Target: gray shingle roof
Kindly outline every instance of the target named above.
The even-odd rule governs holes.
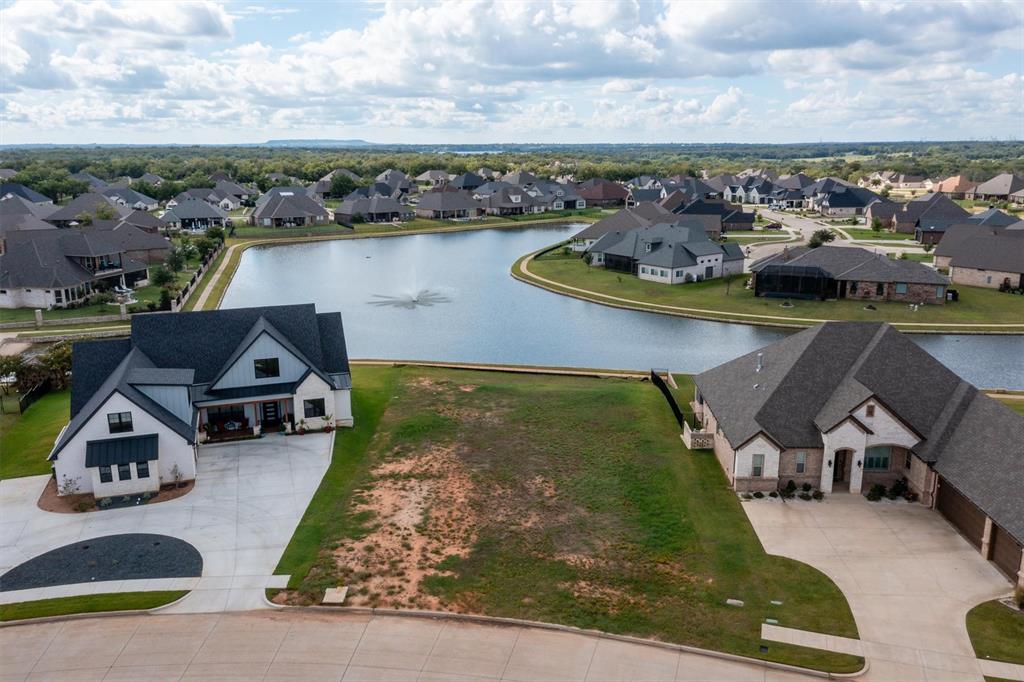
[[[0,184],[0,198],[10,194],[21,197],[33,203],[52,203],[50,198],[20,183],[6,182]]]
[[[832,428],[869,397],[874,396],[922,438],[913,450],[1015,537],[1024,541],[1024,469],[1024,419],[977,391],[906,336],[883,322],[829,322],[799,333],[695,376],[695,383],[732,447],[737,447],[762,431],[785,448],[822,447],[821,432]],[[757,353],[763,353],[763,369],[756,373]]]
[[[32,287],[47,288],[71,287],[93,281],[97,277],[77,263],[72,257],[99,256],[123,253],[123,236],[108,230],[53,229],[11,232],[6,237],[6,251],[0,258],[0,288],[21,288]],[[121,259],[126,272],[135,272],[146,268],[145,264],[126,258]]]
[[[107,207],[113,210],[114,214],[120,217],[125,217],[134,211],[131,207],[122,205],[110,198],[98,193],[87,193],[76,197],[66,205],[58,209],[45,218],[49,222],[62,222],[77,221],[79,215],[84,213],[94,215],[100,207]]]
[[[914,261],[889,259],[885,254],[877,254],[859,247],[822,246],[817,248],[796,247],[755,262],[749,269],[756,273],[768,265],[795,265],[820,268],[826,274],[836,280],[882,282],[900,282],[943,285],[948,284],[948,279],[929,266]]]
[[[466,210],[479,210],[482,205],[464,192],[427,192],[420,197],[417,208],[422,210],[441,211]]]
[[[179,201],[174,207],[167,209],[160,218],[166,223],[175,223],[183,220],[226,219],[227,215],[222,209],[205,201],[193,199]]]
[[[950,266],[1006,272],[1024,273],[1024,230],[1018,230],[966,224],[951,225],[934,251],[937,257],[950,257]]]
[[[620,210],[588,226],[573,236],[573,239],[598,239],[609,232],[630,230],[634,228],[647,226],[660,217],[671,215],[669,212],[656,204],[644,203],[631,208]]]
[[[1008,173],[1004,173],[996,176],[989,180],[978,185],[973,192],[976,194],[984,195],[1007,196],[1012,193],[1024,188],[1024,178]]]

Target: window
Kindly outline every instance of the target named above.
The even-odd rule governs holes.
[[[243,420],[245,416],[244,406],[240,405],[229,405],[225,406],[214,406],[207,408],[207,417],[209,422],[239,421]]]
[[[142,461],[137,463],[136,464],[136,470],[137,478],[141,479],[145,478],[149,478],[149,469],[147,461]]]
[[[99,466],[100,482],[103,483],[109,483],[113,481],[111,467],[109,466]]]
[[[906,294],[908,290],[908,285],[904,282],[897,282],[895,285],[895,294]]]
[[[884,293],[884,283],[880,282],[876,284],[876,295],[880,296],[885,294]]]
[[[133,426],[131,412],[122,412],[118,413],[107,413],[109,433],[118,433],[133,432]]]
[[[945,290],[943,286],[940,286],[936,287],[936,298],[941,299],[943,298],[945,294]]]
[[[858,282],[856,281],[851,281],[849,284],[849,292],[854,295],[857,293],[858,287]]]
[[[122,481],[131,480],[131,469],[130,464],[118,464],[118,479]]]
[[[905,464],[904,462],[905,469],[911,469],[912,465],[912,456],[909,450],[905,454]]]
[[[870,418],[875,416],[875,405],[873,404],[868,404],[866,407],[866,416]]]
[[[762,454],[754,454],[752,457],[752,466],[751,473],[752,477],[763,477],[764,461],[765,456]]]
[[[866,449],[864,467],[866,471],[888,471],[890,465],[891,447],[887,446],[878,446],[876,447],[870,447]]]
[[[806,467],[806,452],[796,452],[796,473],[801,474],[805,473]]]
[[[303,400],[304,417],[307,418],[325,417],[325,400],[321,398],[319,399]]]
[[[254,364],[255,378],[260,379],[280,377],[279,358],[254,359]]]

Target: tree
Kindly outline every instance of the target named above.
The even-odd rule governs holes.
[[[93,221],[93,215],[87,212],[81,212],[75,216],[75,220],[81,225],[91,225]]]
[[[175,281],[175,275],[167,268],[161,265],[158,265],[151,270],[149,279],[153,285],[161,287],[166,287]]]
[[[105,203],[97,205],[94,214],[95,219],[100,220],[111,220],[115,218],[117,214],[113,207]]]
[[[165,266],[171,271],[175,273],[180,272],[184,269],[186,262],[186,258],[182,249],[178,247],[172,247],[169,252],[165,260]]]
[[[872,218],[871,225],[871,229],[876,232],[880,232],[885,228],[880,218],[879,219],[877,216]]]
[[[45,374],[51,381],[53,388],[63,390],[68,384],[71,367],[71,342],[63,341],[52,345],[49,350],[38,357],[38,362]]]
[[[817,248],[825,244],[834,240],[836,236],[832,230],[828,229],[819,229],[813,233],[808,243],[810,248]]]
[[[211,239],[205,236],[199,238],[194,241],[193,245],[199,257],[204,260],[217,248],[217,244]]]
[[[207,229],[205,234],[206,238],[214,241],[223,243],[225,239],[225,233],[222,227],[214,226]]]
[[[14,381],[4,381],[0,382],[0,388],[6,396],[9,394],[10,385],[17,382],[18,376],[24,372],[26,363],[24,359],[21,355],[11,355],[7,356],[0,356],[0,378],[7,377],[13,377]]]
[[[888,187],[884,187],[879,193],[880,196],[884,198],[888,198],[890,195],[890,190]]]
[[[159,306],[160,310],[166,311],[171,310],[172,306],[172,298],[170,293],[167,288],[163,288],[160,292],[160,299]]]
[[[337,172],[332,176],[331,183],[331,194],[333,197],[340,198],[345,196],[352,192],[356,187],[356,183],[345,174]]]

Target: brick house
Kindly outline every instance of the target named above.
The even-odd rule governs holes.
[[[854,299],[868,301],[890,301],[921,304],[945,304],[949,279],[927,265],[909,260],[894,260],[863,248],[822,246],[817,248],[796,247],[757,261],[750,267],[756,296],[811,299]]]
[[[810,485],[826,493],[862,493],[877,483],[888,486],[902,477],[921,503],[938,510],[1012,581],[1024,585],[1024,495],[1024,419],[953,373],[909,338],[884,322],[829,322],[801,332],[696,376],[693,408],[700,425],[698,435],[710,440],[730,486],[737,491],[771,491],[784,488],[789,480]]]
[[[949,227],[935,251],[935,266],[949,268],[950,278],[953,283],[979,287],[996,288],[1007,286],[1011,288],[1024,288],[1024,221],[1003,227],[969,224],[960,224]]]

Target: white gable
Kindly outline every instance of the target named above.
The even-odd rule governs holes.
[[[264,332],[242,353],[212,388],[216,390],[229,388],[295,382],[309,369],[306,364],[267,333]],[[261,378],[256,378],[254,360],[278,358],[279,376]]]

